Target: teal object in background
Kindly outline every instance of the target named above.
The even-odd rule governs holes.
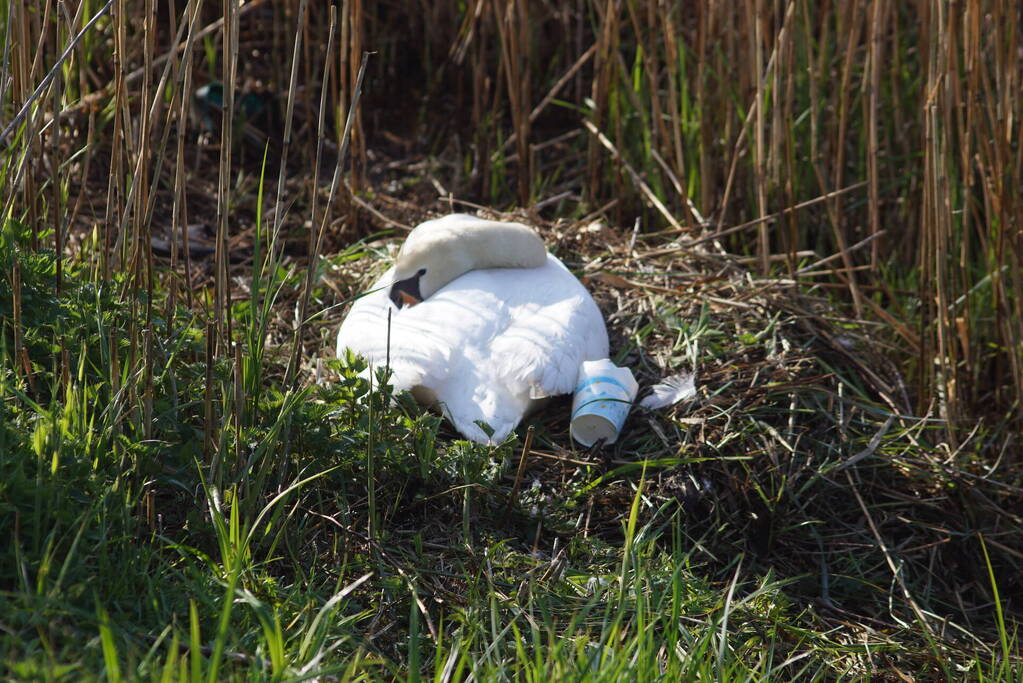
[[[276,140],[278,136],[274,123],[277,119],[276,114],[276,104],[274,98],[268,94],[239,91],[235,93],[234,125],[236,130],[240,130],[247,140],[262,147],[270,139]],[[225,98],[224,86],[221,82],[215,81],[196,89],[193,96],[193,118],[204,134],[215,135],[220,134]]]

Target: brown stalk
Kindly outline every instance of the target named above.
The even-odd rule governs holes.
[[[532,166],[529,151],[529,136],[530,120],[526,112],[529,106],[529,68],[528,15],[525,0],[505,0],[504,9],[495,17],[502,58],[502,70],[505,75],[508,101],[516,137],[518,185],[518,198],[521,206],[528,206],[531,193]]]
[[[533,123],[550,103],[593,56],[596,50],[596,44],[592,44],[559,79],[551,88],[542,100],[533,108],[528,118],[529,124]],[[517,130],[509,136],[502,146],[502,151],[506,151],[519,140]]]
[[[611,154],[613,159],[619,162],[628,173],[634,184],[663,217],[678,231],[685,230],[672,215],[656,195],[642,179],[632,166],[622,157],[613,143],[601,132],[595,126],[592,122],[587,119],[582,122],[586,128]]]
[[[162,102],[162,96],[155,94],[150,105],[146,106],[146,93],[153,92],[150,80],[150,70],[146,68],[140,108],[141,113],[139,143],[140,149],[137,155],[125,202],[125,210],[119,224],[114,250],[120,253],[124,249],[130,249],[130,262],[136,269],[136,284],[143,279],[138,263],[144,254],[147,263],[152,259],[151,246],[152,239],[150,226],[156,195],[149,192],[149,165],[152,155],[150,151],[152,121],[155,121]],[[159,152],[156,156],[156,169],[152,178],[159,178],[169,133],[169,126],[166,125]],[[143,41],[145,58],[152,61],[152,42],[155,38],[154,32],[145,32]],[[155,92],[163,94],[173,64],[168,61]],[[123,243],[128,223],[133,218],[133,238],[128,244]],[[152,23],[148,18],[156,15],[148,14],[144,27]],[[183,23],[179,31],[179,37],[185,26]],[[126,115],[127,120],[131,120],[130,115]]]
[[[933,305],[931,309],[935,325],[937,361],[939,370],[938,383],[939,414],[949,422],[948,435],[953,445],[957,444],[955,432],[959,417],[958,394],[958,365],[953,344],[952,325],[948,312],[948,304],[954,297],[953,284],[950,280],[947,268],[952,229],[950,217],[951,202],[949,180],[943,163],[947,152],[949,123],[946,118],[953,107],[947,86],[949,42],[945,12],[941,3],[937,3],[932,18],[936,39],[930,42],[931,51],[929,57],[927,99],[924,110],[926,137],[924,152],[925,166],[924,232],[929,236],[928,260],[930,264]]]
[[[819,267],[835,260],[841,258],[841,254],[833,254],[796,271],[795,275],[801,275],[817,269]],[[877,239],[884,235],[884,231],[872,234],[863,240],[849,247],[850,252],[857,250],[865,245],[875,243]],[[868,267],[873,268],[873,266]]]
[[[354,94],[364,60],[364,49],[365,19],[362,0],[351,0],[351,9],[349,29],[348,54],[349,77],[346,91]],[[352,150],[350,158],[350,179],[352,191],[356,192],[365,184],[366,158],[366,146],[361,113],[352,99],[345,116],[346,124],[349,117],[354,115],[350,135]]]
[[[599,18],[598,26],[600,27],[594,59],[594,74],[590,94],[595,106],[591,114],[593,126],[599,130],[605,128],[604,114],[607,110],[607,105],[613,72],[617,59],[612,56],[616,50],[615,40],[618,29],[618,3],[614,0],[606,0],[605,5],[595,2],[594,7]],[[595,139],[589,142],[587,155],[588,181],[585,187],[585,196],[592,201],[600,197],[601,180],[603,165],[603,155],[599,151],[599,141]]]
[[[518,495],[526,466],[531,451],[532,443],[534,439],[535,431],[534,425],[529,425],[522,448],[513,486],[507,501],[506,508],[510,508],[518,499]]]
[[[136,226],[135,251],[139,259],[138,276],[141,281],[144,277],[146,297],[145,327],[143,333],[144,354],[143,363],[143,432],[146,439],[152,438],[153,356],[152,350],[153,334],[153,320],[152,311],[154,295],[154,283],[151,224],[145,208],[148,204],[150,189],[148,182],[148,161],[150,154],[152,119],[150,109],[146,105],[146,97],[153,92],[150,81],[151,69],[147,68],[144,80],[140,129],[140,165],[142,185],[134,211]],[[143,35],[144,51],[144,60],[147,66],[152,62],[155,38],[155,8],[153,0],[146,0]],[[162,89],[155,91],[154,100],[161,100]]]
[[[845,42],[845,56],[842,65],[839,93],[838,118],[834,146],[836,158],[833,167],[832,187],[841,187],[844,182],[843,170],[845,166],[846,136],[848,129],[850,83],[852,75],[856,48],[862,26],[858,4],[850,4],[848,10],[853,15],[846,18],[848,22],[848,29]],[[836,195],[830,208],[834,236],[839,253],[848,254],[848,240],[845,230],[841,197]],[[852,270],[854,264],[849,256],[843,256],[843,264],[848,271],[847,278],[857,317],[862,317],[863,301]]]
[[[51,222],[54,228],[54,242],[56,271],[55,276],[55,291],[59,295],[62,289],[64,252],[64,234],[66,217],[63,204],[63,194],[65,173],[61,143],[61,122],[59,113],[65,94],[64,79],[60,78],[56,80],[56,90],[52,107],[54,115],[51,136],[51,163],[54,175],[52,182],[53,205]],[[53,50],[56,55],[60,50],[60,22],[58,18],[54,32]],[[62,376],[67,376],[66,354],[65,341],[60,339]],[[64,12],[64,18],[68,25],[69,37],[74,29],[67,14],[66,7],[60,5]],[[82,12],[82,3],[78,9],[78,15]]]
[[[90,171],[95,153],[95,142],[96,138],[95,134],[96,110],[91,110],[89,114],[86,132],[84,158],[80,175],[81,179],[90,177]],[[76,198],[69,217],[65,223],[70,227],[75,225],[87,193],[83,192],[79,192]]]
[[[38,220],[34,173],[25,171],[36,165],[37,159],[42,157],[42,142],[36,138],[37,123],[44,115],[54,82],[57,88],[56,101],[51,107],[56,111],[63,96],[63,80],[56,78],[84,35],[109,8],[112,0],[106,4],[74,38],[69,40],[67,46],[31,94],[27,93],[42,62],[49,27],[50,5],[46,4],[42,23],[38,32],[37,48],[30,68],[26,70],[29,60],[27,50],[31,33],[27,13],[20,13],[15,5],[10,7],[7,25],[8,38],[13,35],[12,24],[17,25],[20,35],[12,57],[9,45],[4,48],[5,68],[8,57],[14,58],[11,70],[13,91],[22,102],[22,106],[0,135],[0,141],[4,141],[28,117],[28,124],[23,134],[24,148],[16,167],[14,182],[7,183],[11,189],[3,208],[3,215],[9,215],[19,188],[23,186],[22,195],[27,206],[32,233],[32,249],[38,248]],[[51,140],[51,147],[55,153],[52,165],[57,175],[53,180],[54,206],[58,210],[62,202],[60,195],[62,168],[60,161],[60,135],[58,118]],[[63,211],[57,211],[54,221],[57,250],[57,290],[60,290],[62,274]],[[81,18],[83,8],[79,6],[75,21]],[[32,115],[32,105],[38,103],[37,111]],[[55,30],[55,40],[59,40],[59,30]],[[73,30],[73,25],[69,25],[69,36]],[[65,9],[64,18],[70,22]]]
[[[195,33],[203,0],[188,0],[185,12],[188,28],[185,45],[178,71],[178,109],[174,181],[175,197],[172,207],[170,235],[172,252],[170,270],[174,273],[178,241],[173,234],[176,227],[180,230],[184,264],[183,282],[187,306],[191,310],[193,306],[193,296],[191,284],[191,262],[189,241],[184,142],[187,126],[189,94],[192,90],[192,48],[196,37]],[[168,301],[168,312],[166,317],[169,327],[173,321],[174,292],[176,291],[172,277]]]
[[[869,82],[864,106],[867,110],[867,171],[869,187],[868,193],[870,234],[874,235],[881,232],[880,221],[879,179],[878,160],[881,153],[878,140],[878,113],[880,93],[880,66],[884,57],[882,37],[882,7],[887,8],[886,0],[871,0],[870,19],[868,26],[868,51],[867,55],[869,76]],[[877,268],[879,261],[879,249],[882,242],[873,242],[871,249],[871,266]]]
[[[300,0],[299,9],[293,47],[282,145],[272,229],[268,241],[268,261],[271,265],[270,272],[276,267],[278,257],[274,255],[272,250],[277,243],[283,221],[284,209],[283,204],[284,188],[287,175],[287,162],[292,136],[293,119],[295,100],[297,89],[297,73],[302,33],[302,28],[306,22],[307,0]]]
[[[658,154],[654,157],[662,167],[679,196],[683,217],[689,227],[694,233],[701,221],[695,218],[692,211],[692,204],[685,186],[679,179],[688,177],[682,138],[682,122],[680,118],[681,102],[679,92],[679,85],[688,76],[679,70],[680,49],[678,43],[678,32],[671,9],[665,6],[660,8],[660,14],[652,21],[661,25],[665,52],[664,56],[666,67],[668,87],[668,98],[667,107],[670,119],[670,132],[665,144],[674,163],[674,169]]]
[[[831,192],[784,209],[773,214],[739,224],[687,242],[682,243],[676,248],[685,249],[735,233],[774,219],[793,213],[808,207],[831,199],[838,194],[843,194],[863,187],[866,182],[860,182],[842,189]]]
[[[295,324],[296,337],[289,369],[289,379],[296,377],[302,329],[308,314],[308,303],[317,266],[318,252],[322,234],[326,229],[326,218],[329,211],[329,205],[324,211],[324,225],[318,230],[319,225],[317,211],[319,192],[319,181],[324,135],[324,125],[327,106],[326,97],[333,56],[334,43],[337,25],[337,12],[335,6],[330,7],[330,21],[321,92],[317,131],[317,143],[313,179],[310,224],[307,247],[308,258],[306,270],[305,284]],[[336,164],[337,168],[343,167],[344,157],[339,154]]]
[[[795,117],[797,70],[796,66],[797,34],[794,26],[786,31],[787,40],[782,43],[783,56],[781,61],[784,66],[784,88],[778,86],[778,92],[782,94],[782,104],[776,124],[776,146],[775,154],[784,157],[784,170],[777,171],[783,176],[774,180],[782,187],[784,194],[784,202],[788,207],[797,204],[796,182],[798,178],[798,168],[803,165],[802,159],[797,163],[795,137],[792,132],[796,129]],[[791,213],[785,223],[788,231],[780,230],[780,234],[787,236],[785,248],[791,254],[799,247],[800,238],[797,217]],[[787,13],[792,17],[791,21],[798,21],[796,11],[796,0],[791,0],[787,8]],[[790,274],[795,268],[795,257],[790,257],[788,264]]]
[[[331,208],[341,183],[345,159],[347,155],[357,115],[356,113],[361,96],[364,77],[369,58],[369,53],[364,53],[361,62],[340,146],[326,206],[313,252],[309,255],[310,263],[315,264],[321,248],[323,235],[330,220]],[[299,319],[295,323],[296,328],[286,383],[291,384],[296,381],[301,349],[301,336],[307,321],[308,300],[311,292],[314,267],[310,265],[307,274],[306,284],[302,296]]]
[[[730,199],[738,168],[738,164],[748,132],[750,120],[755,117],[759,117],[758,110],[764,106],[759,97],[753,96],[752,102],[743,119],[744,124],[741,128],[733,146],[729,168],[717,220],[719,226],[723,225],[726,214],[730,204]],[[778,53],[778,47],[777,42],[762,72],[756,72],[757,82],[755,88],[758,93],[762,90],[761,80],[773,71]],[[794,10],[794,5],[789,5],[786,15],[786,23]],[[758,225],[760,221],[758,221],[751,225]],[[744,75],[746,70],[742,70]]]
[[[228,238],[231,197],[230,189],[233,164],[235,101],[238,55],[238,0],[224,0],[223,64],[224,102],[221,125],[219,173],[217,199],[217,223],[215,261],[215,291],[214,314],[218,344],[221,339],[229,346],[232,342],[231,297],[229,274],[230,250]]]
[[[113,256],[113,227],[121,222],[120,214],[114,212],[121,206],[119,199],[122,195],[124,156],[123,142],[127,125],[124,114],[125,110],[126,89],[124,82],[124,73],[127,67],[126,42],[126,17],[125,0],[117,0],[116,8],[113,12],[115,25],[114,74],[114,120],[112,128],[110,175],[106,198],[104,228],[103,232],[104,238],[102,264],[103,278],[110,281]]]
[[[773,71],[773,63],[765,70],[763,62],[763,25],[766,20],[764,15],[763,0],[747,0],[747,21],[752,24],[753,47],[750,51],[752,72],[756,77],[754,136],[754,155],[753,160],[758,213],[761,219],[767,214],[767,187],[764,131],[766,102],[765,81],[769,73]],[[770,250],[768,224],[762,220],[758,225],[757,249],[760,260],[760,273],[765,276],[769,271],[768,254]]]

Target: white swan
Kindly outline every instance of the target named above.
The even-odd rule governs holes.
[[[337,353],[351,349],[379,368],[389,360],[394,388],[411,391],[419,402],[437,405],[463,436],[480,443],[501,443],[540,398],[573,392],[581,362],[608,356],[608,339],[604,319],[588,292],[557,258],[547,253],[541,238],[524,224],[489,221],[461,213],[421,223],[408,235],[392,267],[373,286],[372,291],[355,302],[338,332]],[[388,310],[391,314],[390,347],[388,355]],[[477,422],[485,423],[493,432],[490,438]]]

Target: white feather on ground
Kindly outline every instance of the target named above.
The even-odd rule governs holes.
[[[684,372],[666,378],[656,385],[651,386],[651,393],[640,402],[639,406],[652,410],[656,410],[696,396],[695,381],[695,374],[691,372]]]

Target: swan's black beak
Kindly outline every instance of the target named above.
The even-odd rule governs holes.
[[[394,282],[391,287],[389,297],[396,307],[400,309],[405,305],[412,306],[421,302],[422,298],[420,291],[419,283],[421,275],[417,273],[416,275],[406,279]]]

